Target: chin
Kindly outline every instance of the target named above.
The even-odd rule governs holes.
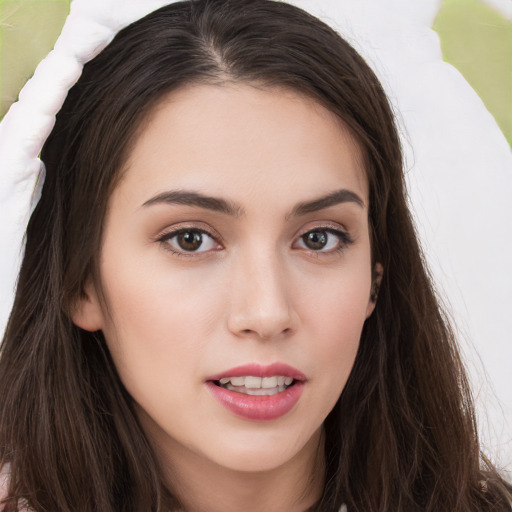
[[[274,449],[274,453],[270,450],[264,453],[260,452],[256,453],[251,450],[248,452],[237,453],[229,457],[223,457],[220,462],[222,466],[233,471],[244,472],[265,472],[272,471],[286,464],[293,456],[285,456],[285,454],[276,454]]]
[[[263,472],[272,471],[291,463],[297,458],[304,457],[311,457],[312,453],[316,454],[321,446],[321,427],[311,435],[306,435],[288,430],[284,432],[269,432],[254,434],[246,437],[241,435],[241,440],[232,435],[227,435],[225,442],[218,442],[215,456],[211,454],[209,458],[216,460],[217,464],[233,471],[248,472]]]

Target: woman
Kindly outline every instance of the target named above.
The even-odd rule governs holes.
[[[0,386],[8,392],[0,404],[0,457],[6,480],[6,510],[27,507],[36,510],[294,510],[508,510],[511,502],[507,486],[479,451],[470,396],[452,333],[438,305],[419,248],[405,200],[400,149],[391,110],[377,79],[355,51],[327,26],[288,4],[258,0],[202,0],[169,5],[126,28],[89,64],[69,94],[41,154],[47,170],[42,196],[30,220],[15,302],[1,350]]]

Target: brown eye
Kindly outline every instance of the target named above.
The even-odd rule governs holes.
[[[343,250],[345,248],[354,242],[348,233],[334,228],[321,227],[304,233],[298,239],[295,245],[295,247],[319,253],[329,253]]]
[[[185,228],[173,232],[166,235],[159,240],[164,243],[165,243],[169,250],[175,253],[201,253],[219,249],[219,246],[212,236],[203,230],[197,229]]]
[[[186,231],[181,233],[176,236],[176,242],[180,248],[186,251],[197,251],[201,246],[203,242],[203,237],[202,233],[190,231]]]
[[[309,249],[317,251],[318,250],[324,249],[328,242],[328,233],[325,231],[312,231],[303,235],[302,238],[305,246]]]

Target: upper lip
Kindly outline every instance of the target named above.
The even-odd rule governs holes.
[[[241,377],[245,376],[264,377],[280,376],[291,377],[295,380],[304,381],[306,380],[306,376],[299,370],[289,365],[280,362],[276,362],[268,365],[264,365],[256,363],[252,363],[239,366],[226,370],[206,378],[206,381],[217,381],[222,378],[231,377]]]

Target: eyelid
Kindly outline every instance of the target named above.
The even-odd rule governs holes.
[[[183,222],[180,222],[167,226],[159,231],[156,235],[152,237],[153,241],[159,241],[163,239],[168,238],[181,232],[189,230],[197,231],[208,235],[214,239],[220,244],[222,244],[222,236],[215,229],[201,221],[187,221]]]
[[[309,223],[304,227],[301,227],[296,233],[295,238],[298,238],[309,232],[317,230],[318,231],[327,231],[341,233],[350,238],[349,230],[344,226],[336,222],[330,221],[324,221],[320,220]]]

